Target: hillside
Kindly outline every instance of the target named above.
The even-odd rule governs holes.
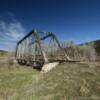
[[[71,63],[67,63],[58,66],[51,71],[47,73],[43,74],[36,70],[31,68],[32,67],[21,66],[15,65],[17,66],[12,66],[12,68],[5,67],[0,65],[0,100],[82,100],[99,100],[100,98],[100,64],[97,64],[99,65],[93,63],[91,64],[83,64]]]
[[[94,41],[94,46],[96,51],[99,56],[100,56],[100,40],[96,40],[98,41]]]
[[[8,55],[8,51],[2,50],[0,50],[0,57],[6,57]]]
[[[96,40],[94,41],[88,42],[80,44],[78,44],[78,45],[71,42],[68,42],[66,41],[62,43],[62,47],[66,50],[66,52],[71,59],[73,59],[83,61],[100,61],[100,40]]]
[[[100,40],[97,40],[93,41],[81,44],[78,46],[85,45],[93,45],[96,51],[97,55],[100,55]]]

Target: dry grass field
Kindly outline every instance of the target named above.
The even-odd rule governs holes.
[[[85,64],[87,63],[79,63],[81,64],[75,63],[68,63],[62,64],[53,69],[49,72],[45,73],[44,74],[37,70],[32,68],[33,67],[21,66],[16,64],[2,63],[0,65],[0,100],[100,100],[100,66],[99,66],[100,64],[91,63]]]

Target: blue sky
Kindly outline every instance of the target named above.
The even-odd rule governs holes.
[[[50,31],[55,33],[60,40],[71,40],[78,44],[98,39],[100,39],[100,0],[0,0],[0,49],[10,49],[15,47],[17,41],[21,39],[26,33],[30,31],[34,28],[37,28],[44,31]]]

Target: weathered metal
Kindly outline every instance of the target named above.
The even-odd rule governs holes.
[[[70,61],[70,59],[67,54],[66,52],[61,46],[57,38],[54,34],[55,33],[49,32],[42,32],[35,29],[34,29],[24,37],[17,43],[16,50],[16,61],[17,59],[18,63],[23,64],[27,64],[35,66],[42,66],[44,64],[53,62],[57,61],[59,62]]]

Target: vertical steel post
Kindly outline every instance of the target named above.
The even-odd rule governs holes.
[[[37,30],[33,30],[33,33],[37,42],[38,43],[41,50],[42,54],[44,58],[44,63],[47,63],[48,61],[48,57],[47,59],[46,54],[44,50],[43,49],[42,43],[40,38],[39,35],[38,31]]]

